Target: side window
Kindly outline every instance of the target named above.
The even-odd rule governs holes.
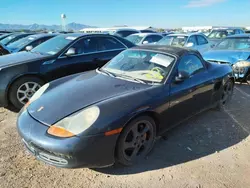
[[[75,48],[75,53],[78,55],[86,53],[91,53],[96,52],[98,48],[97,41],[95,37],[91,37],[87,38],[81,39],[71,46],[71,48]]]
[[[187,42],[188,43],[194,43],[192,44],[197,45],[196,39],[195,36],[190,36]]]
[[[149,43],[152,43],[153,41],[153,40],[152,36],[147,36],[143,41],[143,42],[146,41]]]
[[[203,45],[208,43],[208,42],[205,37],[198,35],[197,36],[198,45]]]
[[[43,38],[38,40],[37,40],[33,42],[30,44],[33,48],[39,45],[49,39],[47,38]]]
[[[109,50],[124,49],[125,47],[125,46],[115,39],[110,37],[102,37],[98,38],[98,51],[105,51]]]
[[[240,34],[240,31],[239,30],[235,30],[235,34]]]
[[[156,42],[163,38],[162,36],[156,35],[149,35],[151,36],[147,36],[144,40],[144,41],[148,41],[148,43],[151,43]]]
[[[203,64],[200,59],[195,55],[193,55],[189,54],[191,55],[186,55],[183,57],[182,58],[179,63],[178,68],[178,72],[183,71],[187,72],[191,75],[197,74],[198,73],[204,70],[204,68]]]
[[[152,41],[153,42],[157,42],[164,37],[160,36],[161,35],[152,35],[150,36]]]

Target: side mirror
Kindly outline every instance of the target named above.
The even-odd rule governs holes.
[[[31,46],[26,46],[25,50],[27,51],[31,51],[33,48],[33,46],[29,45]]]
[[[146,41],[143,41],[142,45],[143,44],[148,44],[150,42]]]
[[[186,47],[193,47],[194,45],[194,43],[190,42],[188,43],[187,43]]]
[[[185,71],[180,71],[176,77],[175,78],[175,82],[178,83],[182,82],[190,77],[189,73]]]
[[[76,54],[75,49],[76,48],[69,48],[67,52],[64,54],[67,56],[71,56]]]

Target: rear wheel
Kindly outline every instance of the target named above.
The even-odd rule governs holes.
[[[131,121],[123,130],[120,136],[118,141],[116,150],[117,152],[117,161],[122,164],[127,166],[135,163],[140,159],[141,159],[146,156],[151,149],[152,149],[155,139],[156,131],[156,127],[155,123],[153,119],[147,116],[141,116]]]
[[[250,71],[246,78],[246,82],[250,85]]]
[[[32,77],[31,76],[27,77],[24,77],[19,79],[13,83],[9,91],[9,99],[15,108],[20,109],[26,104],[33,95],[44,83],[42,80],[36,77]]]
[[[224,85],[223,87],[223,91],[222,91],[220,100],[218,106],[219,109],[222,108],[229,103],[231,99],[233,94],[233,89],[234,85],[232,81],[232,80],[229,79]]]

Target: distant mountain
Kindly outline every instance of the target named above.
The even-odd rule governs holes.
[[[0,22],[0,30],[51,30],[58,31],[62,30],[62,26],[60,25],[53,25],[33,24],[29,25],[15,24],[1,24]],[[73,22],[66,25],[67,30],[79,31],[80,29],[87,28],[92,28],[96,26],[92,26],[76,23]]]

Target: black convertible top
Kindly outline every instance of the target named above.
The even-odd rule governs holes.
[[[178,56],[180,57],[186,53],[190,52],[194,53],[199,54],[198,51],[187,48],[176,47],[172,46],[162,45],[140,45],[142,46],[138,46],[131,48],[134,49],[149,50],[162,52],[165,53],[174,54],[172,55]]]

